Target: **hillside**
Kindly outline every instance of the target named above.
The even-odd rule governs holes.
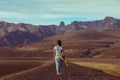
[[[105,39],[113,38],[117,38],[117,36],[111,35],[109,35],[105,33],[93,30],[76,30],[74,31],[65,33],[65,34],[58,35],[48,38],[46,38],[42,41],[47,41],[51,40],[51,41],[61,38],[63,40],[67,41],[68,39],[72,40],[76,39],[83,40],[97,40],[107,38]],[[114,34],[115,34],[115,33],[114,32]]]
[[[80,57],[99,58],[120,58],[119,51],[120,51],[118,47],[114,49],[115,48],[111,48],[117,45],[118,46],[119,46],[120,40],[119,40],[120,38],[118,33],[120,30],[120,29],[112,29],[108,29],[106,30],[102,30],[98,32],[99,31],[89,30],[80,30],[67,33],[63,35],[57,35],[53,37],[50,37],[43,40],[46,42],[54,42],[58,39],[61,39],[62,40],[64,44],[63,43],[64,48],[68,50],[65,50],[67,55],[67,56],[72,57],[77,57],[81,58]],[[112,33],[111,34],[111,30],[114,32]],[[114,51],[116,52],[118,53],[114,53]]]
[[[103,30],[98,32],[99,31],[89,30],[76,30],[78,31],[74,31],[63,34],[58,35],[51,37],[46,38],[42,41],[41,42],[27,45],[21,45],[9,47],[1,47],[0,50],[0,57],[26,57],[43,58],[52,58],[52,53],[54,45],[56,45],[56,41],[57,39],[61,39],[63,42],[63,46],[65,50],[65,53],[67,57],[76,58],[82,58],[86,57],[95,58],[120,58],[119,55],[120,57],[119,53],[114,54],[114,50],[115,50],[118,52],[119,52],[119,48],[114,48],[115,45],[119,46],[118,44],[120,43],[119,36],[115,36],[111,34],[107,34],[103,33]],[[113,57],[113,56],[117,56],[118,57]],[[111,52],[107,52],[107,50],[109,51]],[[114,49],[113,52],[112,49]],[[114,33],[115,35],[115,32]],[[109,55],[110,54],[112,55]]]

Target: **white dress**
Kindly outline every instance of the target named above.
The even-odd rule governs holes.
[[[59,56],[62,56],[61,51],[63,50],[62,46],[58,46],[58,45],[54,47],[55,52],[56,50],[55,58],[59,58]]]
[[[62,52],[63,48],[62,47],[57,45],[57,46],[54,47],[54,49],[56,52],[54,60],[55,60],[56,66],[56,70],[57,74],[60,74],[61,72],[61,66],[62,68],[60,56],[62,56],[61,50]]]

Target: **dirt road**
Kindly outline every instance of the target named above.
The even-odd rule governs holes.
[[[62,76],[56,76],[55,65],[56,64],[52,64],[48,66],[42,67],[44,68],[39,68],[30,72],[21,74],[16,76],[12,76],[14,77],[3,79],[6,80],[120,80],[120,77],[117,77],[110,75],[98,70],[88,68],[79,66],[79,65],[74,64],[70,63],[68,67],[64,66],[62,72],[63,70],[63,72]]]

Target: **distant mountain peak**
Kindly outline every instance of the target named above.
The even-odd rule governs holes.
[[[113,17],[108,16],[103,19],[105,20],[117,20]]]
[[[0,23],[7,23],[4,21],[0,21]]]
[[[63,21],[61,21],[59,25],[60,26],[65,26],[65,22]]]
[[[8,22],[2,21],[0,21],[0,24],[3,25],[7,23]]]

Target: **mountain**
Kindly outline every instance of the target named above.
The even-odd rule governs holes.
[[[23,44],[32,43],[36,42],[41,41],[45,38],[47,37],[54,36],[54,35],[66,33],[78,30],[95,30],[97,31],[104,30],[112,28],[120,28],[120,20],[118,19],[116,19],[112,17],[106,17],[105,19],[101,20],[92,21],[84,22],[78,21],[74,21],[70,24],[66,25],[65,24],[62,20],[59,25],[37,25],[39,26],[35,25],[22,23],[15,24],[13,23],[9,23],[4,21],[0,21],[0,37],[1,43],[0,41],[0,46],[5,46],[10,45]],[[81,35],[86,35],[87,37],[91,35],[89,34],[83,34]],[[92,35],[96,35],[97,33],[93,32],[95,33],[91,34]],[[93,36],[96,37],[98,36]],[[102,37],[102,34],[101,35]]]
[[[75,21],[68,25],[67,26],[67,32],[69,32],[73,30],[87,29],[96,30],[101,30],[111,28],[120,28],[120,20],[118,19],[116,19],[112,17],[106,17],[106,18],[102,20],[90,21],[87,22]]]
[[[53,31],[57,30],[56,29],[56,26],[55,25],[51,27],[52,26],[45,26],[41,25],[37,26],[34,25],[21,23],[17,24],[9,23],[1,21],[0,24],[0,40],[1,40],[0,44],[1,46],[10,45],[23,44],[36,42],[41,40],[46,37],[55,35],[57,33]],[[58,33],[60,33],[59,31]]]

